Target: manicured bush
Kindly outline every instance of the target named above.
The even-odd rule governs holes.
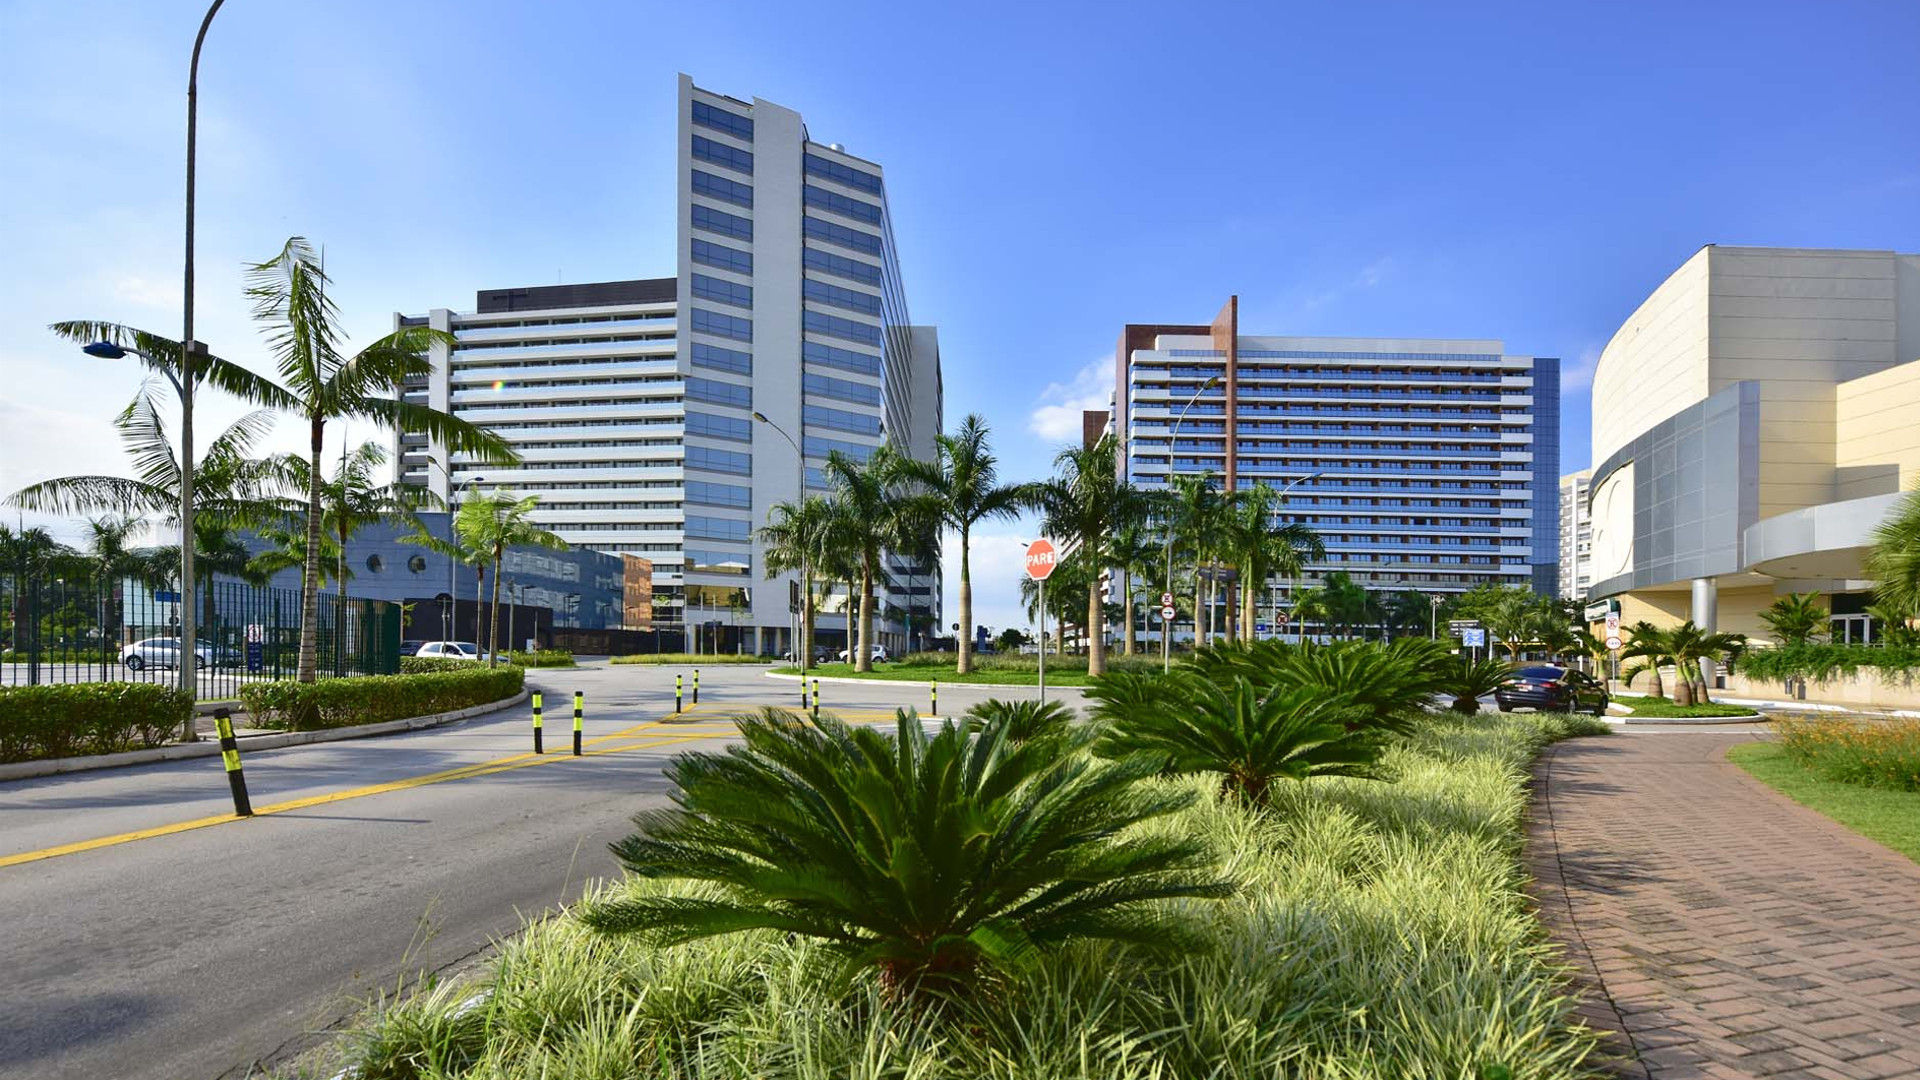
[[[106,682],[0,688],[0,761],[12,762],[109,753],[162,745],[183,728],[194,707],[189,696],[176,688],[154,683]]]
[[[400,674],[421,674],[433,672],[471,670],[476,667],[485,667],[484,663],[452,657],[432,656],[408,656],[400,658]]]
[[[516,695],[524,686],[525,670],[511,665],[491,669],[468,662],[462,669],[398,675],[319,679],[312,683],[285,681],[246,684],[239,691],[255,726],[288,730],[317,730],[382,722],[459,710],[498,701]]]
[[[1903,791],[1920,791],[1920,721],[1905,720],[1861,722],[1838,720],[1779,721],[1774,728],[1789,759],[1828,780],[1862,786]]]
[[[510,662],[516,666],[537,668],[566,667],[576,666],[575,656],[571,651],[542,649],[534,652],[511,651],[507,654]]]
[[[1809,643],[1751,650],[1740,655],[1734,669],[1752,679],[1781,682],[1798,677],[1826,683],[1838,676],[1850,676],[1865,669],[1912,678],[1920,674],[1920,647],[1887,645],[1881,646],[1828,643]]]

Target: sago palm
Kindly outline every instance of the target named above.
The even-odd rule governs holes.
[[[1019,967],[1038,951],[1093,937],[1160,949],[1182,943],[1182,920],[1160,900],[1227,895],[1231,888],[1212,874],[1210,855],[1196,838],[1128,830],[1188,806],[1193,793],[1140,784],[1163,764],[1150,754],[1099,763],[1075,739],[1012,740],[1001,731],[975,735],[952,723],[930,735],[916,716],[902,710],[892,734],[822,716],[817,726],[776,710],[737,719],[742,742],[724,751],[683,754],[668,767],[675,807],[640,812],[635,833],[612,847],[628,871],[642,878],[707,882],[720,888],[717,898],[659,895],[593,905],[584,920],[602,931],[639,933],[661,946],[756,929],[819,939],[846,961],[846,970],[877,969],[882,985],[895,994],[965,990],[982,968]]]
[[[1438,686],[1439,691],[1452,697],[1451,710],[1468,715],[1478,713],[1480,698],[1492,693],[1513,673],[1512,665],[1507,661],[1489,657],[1476,660],[1466,657],[1455,657],[1453,666],[1443,670]]]
[[[954,433],[936,436],[936,461],[928,462],[908,458],[899,463],[902,476],[921,485],[930,494],[943,525],[957,535],[959,546],[957,673],[966,674],[972,670],[973,640],[970,533],[980,521],[1017,516],[1026,498],[1025,485],[1005,485],[998,482],[997,461],[988,446],[989,427],[979,414],[969,414]]]
[[[1777,599],[1758,616],[1765,623],[1778,643],[1786,646],[1805,644],[1828,634],[1830,625],[1828,610],[1820,601],[1818,593],[1790,593]]]

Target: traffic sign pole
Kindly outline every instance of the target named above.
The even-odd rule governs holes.
[[[1039,607],[1038,693],[1040,702],[1044,703],[1046,699],[1044,668],[1046,648],[1046,608],[1044,587],[1046,579],[1056,567],[1058,558],[1057,548],[1051,540],[1042,537],[1029,544],[1025,554],[1024,563],[1026,572],[1037,584]],[[1088,627],[1089,634],[1096,632],[1094,628]]]

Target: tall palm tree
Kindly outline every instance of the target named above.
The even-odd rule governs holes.
[[[420,433],[449,447],[449,453],[476,454],[493,461],[515,461],[518,454],[499,436],[435,408],[407,401],[394,390],[411,377],[429,375],[432,365],[425,353],[434,342],[452,344],[451,334],[426,327],[406,327],[376,340],[352,356],[343,355],[337,307],[325,292],[329,280],[306,239],[293,236],[273,258],[249,266],[247,294],[254,302],[254,318],[268,328],[267,339],[282,381],[279,386],[254,387],[255,401],[300,417],[308,427],[307,558],[302,587],[302,628],[297,679],[307,683],[315,678],[320,537],[325,513],[321,456],[328,421],[363,418],[394,430]]]
[[[1156,580],[1162,571],[1164,550],[1151,525],[1154,515],[1148,514],[1122,525],[1113,535],[1108,556],[1118,577],[1116,593],[1124,609],[1123,655],[1132,656],[1137,652],[1137,626],[1134,615],[1136,598],[1150,589],[1149,582]],[[1149,505],[1158,503],[1158,492],[1142,492]]]
[[[1197,474],[1181,474],[1173,476],[1165,505],[1170,508],[1169,525],[1170,542],[1176,547],[1182,559],[1193,567],[1193,611],[1195,644],[1200,644],[1210,636],[1210,627],[1203,626],[1202,610],[1211,614],[1205,595],[1205,583],[1200,571],[1201,563],[1212,557],[1224,504],[1216,475],[1208,471]],[[1171,591],[1173,582],[1167,582],[1167,589]]]
[[[1350,637],[1355,627],[1366,625],[1375,609],[1375,604],[1371,594],[1364,586],[1353,580],[1345,571],[1335,571],[1326,575],[1321,585],[1327,617],[1338,626],[1341,637]]]
[[[791,571],[802,574],[800,634],[794,645],[796,660],[803,672],[811,668],[816,604],[815,580],[832,562],[830,550],[834,512],[828,500],[819,496],[808,496],[797,505],[786,502],[776,504],[770,511],[768,524],[759,530],[765,550],[765,572],[769,578]]]
[[[11,587],[7,593],[14,606],[0,613],[10,634],[0,632],[0,648],[24,649],[35,630],[26,614],[25,594],[40,579],[51,575],[53,567],[70,554],[70,549],[56,541],[46,529],[38,527],[11,528],[0,524],[0,572],[5,574]]]
[[[322,476],[319,485],[321,500],[321,530],[328,540],[322,547],[322,557],[337,560],[330,578],[341,583],[351,577],[343,561],[352,537],[367,526],[385,522],[418,526],[418,511],[443,505],[439,498],[423,486],[379,481],[375,474],[388,461],[386,450],[371,440],[343,453],[330,478]],[[268,462],[280,483],[304,502],[314,487],[309,457],[290,453],[276,456]],[[304,560],[305,541],[296,545]]]
[[[1300,643],[1304,644],[1305,625],[1310,621],[1318,622],[1330,636],[1332,631],[1332,614],[1327,593],[1323,587],[1309,587],[1292,593],[1292,612]]]
[[[1141,517],[1147,502],[1140,491],[1119,477],[1116,459],[1116,439],[1108,433],[1090,447],[1066,449],[1056,456],[1056,476],[1031,488],[1029,500],[1043,515],[1043,528],[1053,535],[1077,538],[1080,546],[1074,557],[1084,559],[1089,569],[1087,604],[1088,674],[1098,675],[1105,673],[1104,611],[1098,576],[1099,568],[1110,565],[1106,556],[1116,525]]]
[[[1920,488],[1903,497],[1892,514],[1875,529],[1873,546],[1866,562],[1865,573],[1876,582],[1875,591],[1878,600],[1893,611],[1920,612]]]
[[[530,516],[540,503],[537,496],[516,497],[507,493],[496,492],[465,501],[456,514],[454,530],[468,548],[480,553],[489,561],[493,572],[490,602],[491,616],[485,648],[489,667],[496,665],[498,650],[500,570],[506,551],[514,547],[534,547],[552,550],[568,550],[564,540],[532,521]]]
[[[989,428],[980,414],[969,414],[954,433],[936,436],[936,461],[928,462],[908,458],[901,461],[901,475],[923,486],[935,499],[942,525],[958,534],[960,553],[957,672],[964,675],[972,670],[973,633],[970,564],[970,530],[982,520],[1017,517],[1026,496],[1025,486],[999,484],[996,459],[988,447]]]
[[[900,454],[890,445],[881,445],[862,463],[836,451],[829,455],[824,472],[833,489],[834,529],[858,569],[858,639],[850,632],[850,654],[857,672],[872,671],[873,621],[876,582],[884,575],[883,552],[914,546],[918,541],[915,535],[931,508],[926,496],[904,496],[899,489],[903,478]]]
[[[1288,577],[1299,573],[1307,560],[1325,559],[1325,549],[1316,531],[1303,523],[1277,523],[1280,501],[1278,492],[1262,480],[1249,489],[1229,495],[1221,544],[1240,576],[1240,638],[1247,642],[1254,641],[1257,599],[1268,578],[1277,572]]]

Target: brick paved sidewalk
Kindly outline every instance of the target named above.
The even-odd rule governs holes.
[[[1726,749],[1752,735],[1630,732],[1558,743],[1536,765],[1534,810],[1527,850],[1542,916],[1584,976],[1588,1023],[1614,1033],[1623,1052],[1621,1075],[1669,1080],[1698,1077],[1920,1078],[1920,866],[1774,793],[1724,759]]]

